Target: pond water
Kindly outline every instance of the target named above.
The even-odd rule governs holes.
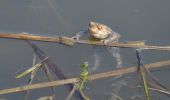
[[[0,32],[27,32],[32,34],[58,37],[56,36],[72,36],[79,31],[87,28],[89,21],[99,22],[107,25],[117,32],[121,34],[120,41],[146,40],[146,44],[159,45],[169,45],[170,33],[170,16],[169,7],[170,1],[168,0],[66,0],[68,1],[62,0],[0,0]],[[27,43],[21,40],[5,39],[0,39],[1,50],[0,51],[0,89],[9,88],[24,85],[27,83],[29,76],[18,79],[15,78],[17,70],[24,70],[28,68],[32,65],[33,55],[33,50]],[[80,69],[79,65],[85,61],[89,62],[90,67],[93,67],[94,62],[93,47],[89,45],[77,45],[70,47],[58,43],[40,42],[33,42],[38,46],[57,64],[68,77],[75,77],[79,75]],[[131,97],[138,96],[143,96],[142,98],[134,100],[145,100],[144,94],[141,89],[136,88],[140,81],[140,76],[137,74],[129,74],[122,80],[117,81],[112,78],[110,78],[93,81],[87,84],[87,89],[84,90],[92,100],[115,100],[114,94],[121,96],[125,100],[132,100]],[[144,56],[144,62],[148,63],[170,59],[169,52],[163,51],[146,50],[142,52]],[[107,50],[103,50],[102,53],[101,65],[96,72],[102,72],[114,69],[116,64],[115,60]],[[137,65],[137,61],[134,49],[129,49],[121,48],[121,54],[123,61],[123,66],[128,66]],[[152,72],[163,84],[170,88],[170,79],[167,77],[169,74],[168,68],[161,70],[157,70]],[[40,97],[50,95],[50,89],[39,89],[31,91],[29,100],[35,100]],[[23,100],[25,93],[12,93],[10,94],[0,95],[0,99],[15,100]],[[63,86],[56,87],[56,96],[57,100],[63,100],[69,94]],[[151,90],[151,100],[169,100],[167,96]],[[34,83],[45,81],[45,75],[39,71]],[[119,85],[115,84],[120,81]]]

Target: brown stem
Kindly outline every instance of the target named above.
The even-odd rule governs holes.
[[[78,78],[69,78],[71,79],[60,80],[49,82],[45,82],[37,84],[27,85],[14,88],[7,89],[1,90],[0,89],[0,94],[4,94],[18,92],[28,90],[41,88],[45,88],[55,86],[65,85],[66,84],[79,82],[81,80]],[[96,74],[94,74],[90,76],[89,75],[89,80],[94,80],[101,79],[109,77],[113,77],[126,74],[133,73],[137,71],[137,67],[133,66],[131,67],[127,67],[119,69],[112,71],[104,72]],[[149,64],[146,64],[146,67],[149,69],[157,68],[165,66],[170,65],[170,60],[165,60],[167,61],[162,61]]]

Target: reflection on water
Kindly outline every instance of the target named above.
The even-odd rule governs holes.
[[[123,100],[123,99],[120,95],[119,97],[119,93],[122,87],[126,85],[127,85],[125,79],[120,79],[122,80],[118,80],[118,81],[111,84],[112,92],[111,91],[111,96],[110,100]]]
[[[8,0],[0,0],[0,32],[25,32],[42,35],[53,36],[63,35],[70,36],[78,32],[86,27],[87,23],[91,20],[109,25],[113,30],[121,34],[121,38],[120,41],[135,40],[146,40],[151,44],[158,44],[169,45],[170,29],[170,15],[169,11],[170,7],[169,5],[170,1],[150,0],[135,0],[137,1],[131,0],[87,0],[83,1],[79,0],[71,0],[67,1],[59,0],[19,0],[19,2]],[[54,43],[36,42],[38,46],[50,56],[61,68],[67,75],[78,73],[81,70],[76,66],[82,62],[88,61],[92,67],[93,65],[94,56],[96,59],[94,66],[102,66],[97,69],[102,69],[102,71],[111,70],[116,67],[116,61],[112,58],[110,53],[106,50],[102,51],[102,56],[97,54],[93,52],[94,48],[92,46],[82,45],[76,45],[72,47],[68,47],[58,44]],[[1,50],[0,55],[1,72],[1,76],[7,76],[5,77],[0,77],[0,81],[1,83],[0,88],[14,87],[24,85],[26,78],[23,78],[18,80],[14,78],[16,71],[22,66],[31,66],[32,58],[32,49],[22,41],[4,39],[0,39]],[[90,92],[91,92],[90,97],[94,100],[98,100],[102,98],[106,100],[109,98],[104,95],[103,90],[107,91],[106,87],[111,85],[107,79],[103,79],[102,81],[96,81],[94,87],[91,87]],[[133,49],[125,49],[121,48],[120,53],[123,60],[123,66],[136,65],[136,60],[135,53]],[[145,62],[148,63],[156,61],[170,58],[168,54],[166,54],[170,52],[146,51],[144,52],[145,58]],[[40,97],[45,96],[49,92],[42,92],[42,90],[34,90],[36,91],[31,91],[31,95],[30,99],[34,100]],[[2,95],[2,97],[11,100],[22,100],[24,94],[12,94]],[[167,81],[167,84],[170,80],[167,77],[169,74],[168,70],[167,72],[160,71],[155,73],[159,79]],[[68,94],[61,86],[55,89],[58,92],[56,97],[62,100],[64,96]],[[120,89],[119,94],[126,97],[130,96],[127,92],[135,89],[120,91],[123,89]],[[153,94],[157,100],[159,96],[165,100],[168,98],[155,92]],[[99,95],[92,95],[98,92],[98,91],[103,92]],[[118,64],[122,65],[120,59],[117,59]],[[130,85],[136,85],[134,81],[134,84],[127,84]],[[120,58],[120,55],[115,55],[119,58]],[[107,84],[104,87],[103,84]],[[116,86],[117,88],[120,86]]]

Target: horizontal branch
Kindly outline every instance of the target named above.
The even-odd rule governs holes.
[[[107,46],[111,46],[125,48],[132,48],[139,49],[137,48],[145,49],[160,50],[165,50],[170,51],[170,46],[157,46],[145,45],[145,42],[143,41],[137,41],[121,42],[115,43],[115,42],[107,44],[102,43],[99,41],[82,40],[75,40],[71,38],[67,37],[53,37],[43,36],[33,35],[25,33],[19,33],[21,34],[17,33],[16,34],[10,33],[0,33],[0,38],[8,38],[13,39],[28,40],[41,41],[50,42],[54,42],[63,43],[67,45],[73,46],[75,44],[73,43],[84,44],[94,45]]]
[[[69,78],[71,79],[60,80],[49,82],[45,82],[37,84],[27,85],[14,88],[7,89],[1,90],[0,89],[0,94],[4,94],[18,92],[29,90],[33,89],[44,88],[55,86],[58,86],[66,84],[79,82],[81,80],[78,78]],[[119,69],[112,71],[104,72],[96,74],[94,74],[90,76],[89,75],[89,80],[95,80],[111,77],[113,77],[126,74],[132,73],[137,71],[137,67],[133,66],[132,67],[128,67],[120,69]],[[162,61],[149,64],[146,64],[146,67],[149,69],[157,68],[165,66],[170,65],[170,60],[165,60],[167,61]]]

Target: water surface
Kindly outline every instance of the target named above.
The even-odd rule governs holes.
[[[26,32],[39,35],[56,36],[62,35],[63,36],[73,36],[77,32],[83,29],[86,29],[89,21],[94,21],[98,22],[103,23],[109,26],[115,31],[122,35],[119,41],[146,40],[148,44],[159,45],[169,45],[170,21],[170,15],[169,11],[170,7],[170,1],[166,0],[96,0],[67,0],[69,1],[61,0],[0,0],[0,32]],[[32,65],[33,53],[32,49],[22,40],[0,39],[1,50],[0,53],[0,77],[0,89],[19,86],[26,84],[26,80],[29,76],[19,79],[15,79],[16,71],[24,67],[28,67]],[[76,45],[73,47],[69,47],[59,44],[55,43],[39,42],[35,42],[39,47],[51,57],[66,74],[69,77],[78,76],[80,69],[78,65],[87,60],[92,68],[94,62],[93,55],[93,47],[86,45]],[[86,89],[87,94],[91,97],[92,100],[110,100],[114,88],[111,84],[115,83],[112,78],[107,78],[109,79],[104,79],[95,81],[90,83],[90,90]],[[169,59],[169,52],[161,51],[144,51],[144,62],[149,63],[161,60]],[[107,51],[103,51],[101,66],[98,70],[98,72],[103,71],[107,71],[115,68],[115,61]],[[137,63],[134,49],[121,49],[121,53],[123,60],[123,65],[126,66],[136,65]],[[120,91],[119,95],[126,100],[129,100],[131,96],[142,94],[137,88],[131,88],[125,85]],[[168,86],[170,81],[168,77],[169,73],[167,69],[166,70],[154,71],[153,74],[157,76],[162,82]],[[30,100],[34,100],[39,97],[49,95],[50,93],[48,89],[39,89],[31,92]],[[23,100],[23,93],[12,93],[14,94],[0,95],[0,97],[9,100]],[[133,86],[138,85],[139,79],[136,74],[132,74],[126,79],[128,85]],[[64,100],[64,98],[67,94],[62,86],[56,88],[57,92],[57,100]],[[151,92],[152,97],[156,100],[169,100],[165,95],[158,94],[157,92]],[[40,74],[37,80],[44,81],[44,76]]]

